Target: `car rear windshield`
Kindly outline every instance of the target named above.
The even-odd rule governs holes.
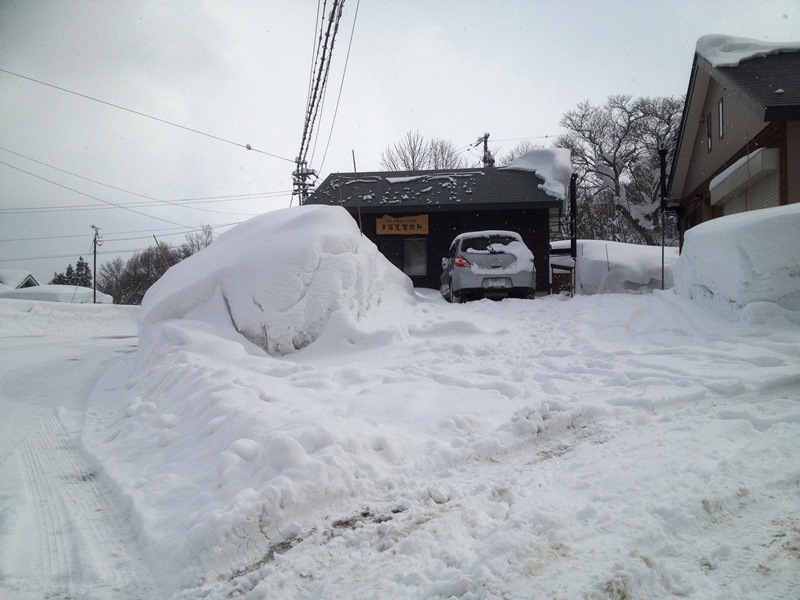
[[[483,253],[493,251],[498,251],[494,248],[489,248],[495,244],[507,245],[516,240],[510,236],[488,236],[486,237],[480,237],[465,239],[462,243],[462,248],[467,252]]]

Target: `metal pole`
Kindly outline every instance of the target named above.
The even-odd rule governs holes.
[[[661,239],[662,252],[661,267],[661,289],[665,290],[665,231],[666,227],[665,222],[666,196],[666,158],[667,150],[662,144],[658,151],[660,159],[660,199]]]

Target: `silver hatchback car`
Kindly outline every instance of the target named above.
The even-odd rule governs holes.
[[[453,240],[447,257],[442,259],[443,270],[440,281],[440,290],[443,297],[450,302],[464,302],[468,300],[480,298],[500,298],[511,297],[534,298],[536,277],[533,255],[517,232],[496,230],[462,233]]]

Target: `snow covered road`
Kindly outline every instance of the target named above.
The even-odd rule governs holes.
[[[447,304],[433,292],[419,290],[416,302],[381,327],[361,331],[333,322],[315,343],[287,357],[274,358],[190,320],[164,327],[161,342],[135,352],[136,309],[1,302],[0,473],[0,597],[29,598],[323,598],[798,598],[800,588],[800,330],[794,315],[765,303],[730,312],[665,293]]]
[[[103,311],[95,307],[72,307],[66,312],[57,305],[5,300],[0,309],[4,332],[14,334],[0,336],[3,360],[0,380],[0,479],[3,483],[0,500],[0,596],[14,599],[67,598],[107,599],[152,598],[158,595],[124,502],[98,473],[95,463],[85,453],[80,437],[88,399],[97,378],[113,360],[135,349],[136,311],[128,309]]]

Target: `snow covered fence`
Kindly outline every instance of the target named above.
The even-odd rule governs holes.
[[[741,306],[757,302],[771,302],[789,310],[800,310],[800,203],[728,216],[703,223],[686,232],[683,251],[675,269],[676,291],[685,298],[710,298]]]

